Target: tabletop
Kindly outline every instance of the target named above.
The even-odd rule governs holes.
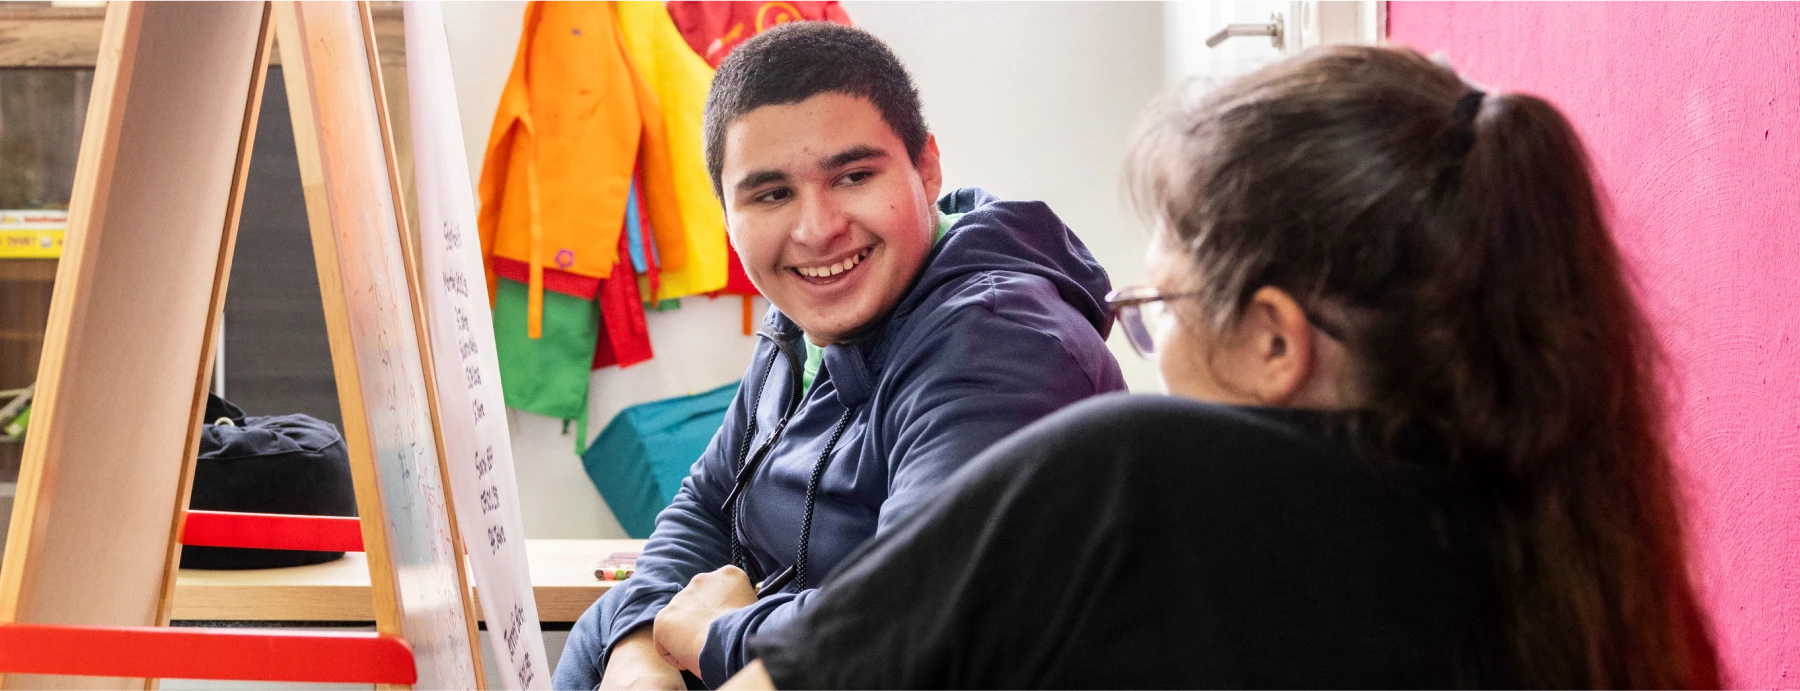
[[[364,553],[348,553],[340,560],[314,565],[272,569],[228,571],[182,569],[178,573],[176,592],[171,620],[361,622],[374,620],[367,559]],[[594,574],[596,564],[613,553],[642,551],[644,540],[527,540],[527,555],[540,622],[571,622],[618,581],[599,581]]]

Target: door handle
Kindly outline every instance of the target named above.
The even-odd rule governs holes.
[[[1284,19],[1281,13],[1274,13],[1268,23],[1232,23],[1206,39],[1205,44],[1210,48],[1215,48],[1229,38],[1244,37],[1267,36],[1271,38],[1271,44],[1278,49],[1283,48],[1285,32]]]

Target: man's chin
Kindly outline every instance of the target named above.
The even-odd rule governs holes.
[[[834,312],[828,308],[814,310],[808,310],[805,317],[796,317],[784,310],[801,328],[816,345],[822,345],[846,341],[868,332],[879,320],[879,315],[872,315],[859,318],[845,318],[845,312],[863,312],[863,310],[843,310]]]

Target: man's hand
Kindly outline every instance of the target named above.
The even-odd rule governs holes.
[[[735,566],[727,566],[713,572],[699,574],[660,611],[654,622],[655,643],[664,660],[675,668],[698,673],[698,660],[711,624],[725,613],[754,604],[757,599],[754,588],[746,574]]]
[[[679,670],[671,666],[659,656],[651,627],[641,627],[620,640],[613,648],[602,679],[598,688],[603,690],[616,689],[630,689],[672,691],[686,691],[686,683]]]

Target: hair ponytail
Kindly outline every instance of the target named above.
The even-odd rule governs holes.
[[[1218,327],[1236,319],[1240,296],[1267,284],[1346,314],[1359,390],[1381,430],[1420,427],[1448,446],[1450,475],[1473,511],[1494,566],[1501,661],[1518,683],[1529,686],[1642,688],[1717,687],[1716,655],[1687,570],[1677,481],[1666,443],[1657,342],[1635,300],[1623,261],[1611,237],[1585,152],[1573,128],[1551,104],[1530,95],[1474,91],[1452,72],[1409,50],[1334,46],[1267,68],[1193,102],[1165,101],[1133,149],[1134,186],[1205,279],[1201,304]]]
[[[1505,464],[1503,487],[1490,518],[1501,528],[1497,558],[1510,613],[1513,643],[1533,682],[1626,688],[1717,687],[1716,657],[1688,576],[1677,480],[1667,448],[1657,342],[1634,297],[1627,270],[1609,231],[1586,153],[1572,126],[1551,104],[1533,95],[1491,95],[1478,118],[1455,204],[1479,248],[1470,339],[1482,345],[1472,354],[1492,364],[1486,375],[1470,371],[1471,384],[1486,390],[1456,416],[1489,423],[1468,426],[1468,451]]]

